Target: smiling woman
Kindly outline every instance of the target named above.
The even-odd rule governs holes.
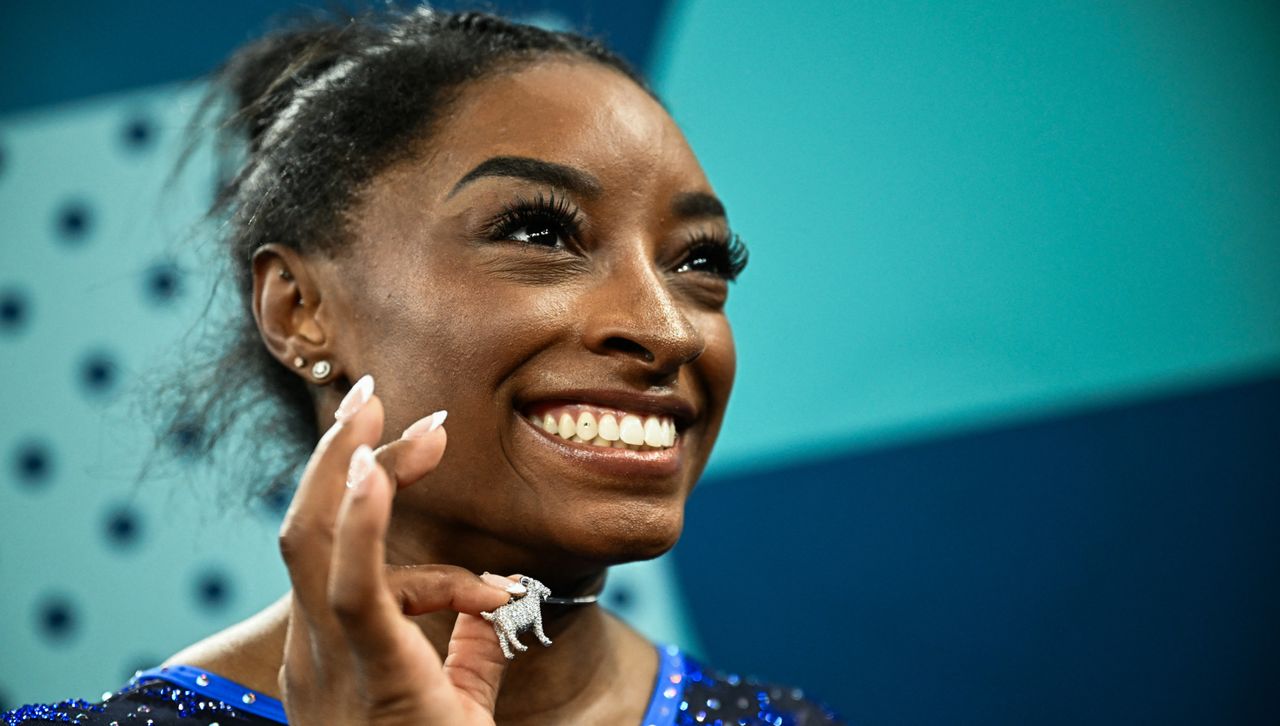
[[[764,685],[706,668],[673,646],[657,646],[593,603],[610,565],[654,557],[673,547],[684,527],[684,507],[716,441],[734,379],[736,354],[724,302],[747,257],[690,146],[663,107],[625,63],[593,41],[474,14],[419,12],[390,11],[299,28],[255,42],[232,57],[216,78],[235,106],[223,125],[245,149],[217,200],[244,309],[237,339],[204,379],[192,379],[172,421],[185,426],[195,411],[214,419],[225,396],[256,386],[278,404],[278,425],[261,428],[295,443],[307,460],[279,538],[293,589],[265,611],[170,658],[102,701],[26,707],[5,716],[6,723],[123,723],[144,713],[147,722],[343,724],[520,724],[829,723],[836,717],[794,689]]]

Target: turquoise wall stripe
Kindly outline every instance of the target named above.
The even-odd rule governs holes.
[[[1280,86],[1275,83],[1280,14],[1275,5],[1213,2],[1113,4],[1054,2],[739,3],[703,0],[673,7],[654,70],[657,81],[754,256],[729,305],[740,348],[739,382],[712,470],[721,472],[842,447],[869,447],[1246,374],[1280,361]]]

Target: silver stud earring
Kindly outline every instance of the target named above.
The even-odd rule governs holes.
[[[329,376],[331,372],[331,364],[326,360],[320,360],[314,364],[311,370],[312,375],[317,381],[322,380]]]
[[[301,368],[306,365],[306,360],[301,356],[297,356],[293,361],[295,367]]]

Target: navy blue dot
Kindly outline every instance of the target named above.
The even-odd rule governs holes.
[[[86,237],[90,230],[92,222],[92,214],[90,208],[85,202],[78,200],[73,200],[64,203],[57,213],[57,229],[60,236],[65,242],[80,242]]]
[[[45,485],[51,478],[53,468],[51,452],[45,443],[33,440],[21,443],[16,447],[12,459],[14,475],[19,482],[33,488]]]
[[[119,505],[109,510],[104,518],[104,536],[110,544],[120,548],[126,548],[134,545],[141,539],[142,531],[142,522],[140,513],[128,505]]]
[[[71,599],[63,595],[51,595],[46,597],[36,606],[36,623],[37,629],[48,641],[61,643],[66,641],[74,635],[78,627],[78,616],[77,609]]]
[[[18,330],[26,325],[29,315],[29,303],[27,293],[15,287],[0,290],[0,329],[6,333]]]
[[[203,443],[204,433],[199,424],[191,421],[178,421],[171,429],[168,436],[169,445],[176,454],[185,457],[191,457]]]
[[[632,603],[633,597],[630,589],[624,586],[617,586],[612,588],[609,597],[609,601],[612,606],[616,608],[626,608]]]
[[[196,576],[194,597],[198,606],[208,610],[220,610],[229,604],[232,596],[232,590],[229,578],[223,571],[216,569],[209,569]]]
[[[145,277],[145,293],[152,302],[159,303],[167,303],[176,298],[182,292],[182,274],[178,267],[172,263],[162,262],[151,266],[147,271]]]
[[[114,359],[110,354],[100,351],[87,354],[81,362],[79,376],[82,384],[90,394],[100,395],[107,393],[114,389],[118,381],[118,370]]]
[[[126,146],[136,150],[140,150],[149,146],[153,140],[155,135],[154,125],[151,120],[143,116],[138,116],[125,123],[122,136]]]
[[[289,489],[282,485],[273,486],[273,487],[262,496],[262,503],[268,513],[274,517],[283,517],[289,506],[291,499],[291,493]]]

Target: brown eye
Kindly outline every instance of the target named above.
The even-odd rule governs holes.
[[[527,224],[507,234],[507,239],[526,244],[551,247],[560,247],[567,236],[557,224],[541,221],[536,221]]]
[[[714,250],[708,249],[710,245],[703,245],[693,249],[683,263],[677,268],[676,272],[699,271],[706,271],[721,275],[725,274],[726,267],[723,260],[723,255]]]
[[[531,246],[544,247],[550,249],[562,249],[568,247],[571,240],[575,239],[581,227],[580,212],[566,200],[553,195],[545,196],[539,195],[531,200],[519,200],[505,209],[490,225],[490,238],[496,241],[511,241]]]
[[[733,235],[729,242],[722,239],[704,238],[695,241],[690,247],[685,258],[676,268],[675,272],[708,272],[729,281],[734,281],[746,266],[748,255],[746,248],[737,235]]]

